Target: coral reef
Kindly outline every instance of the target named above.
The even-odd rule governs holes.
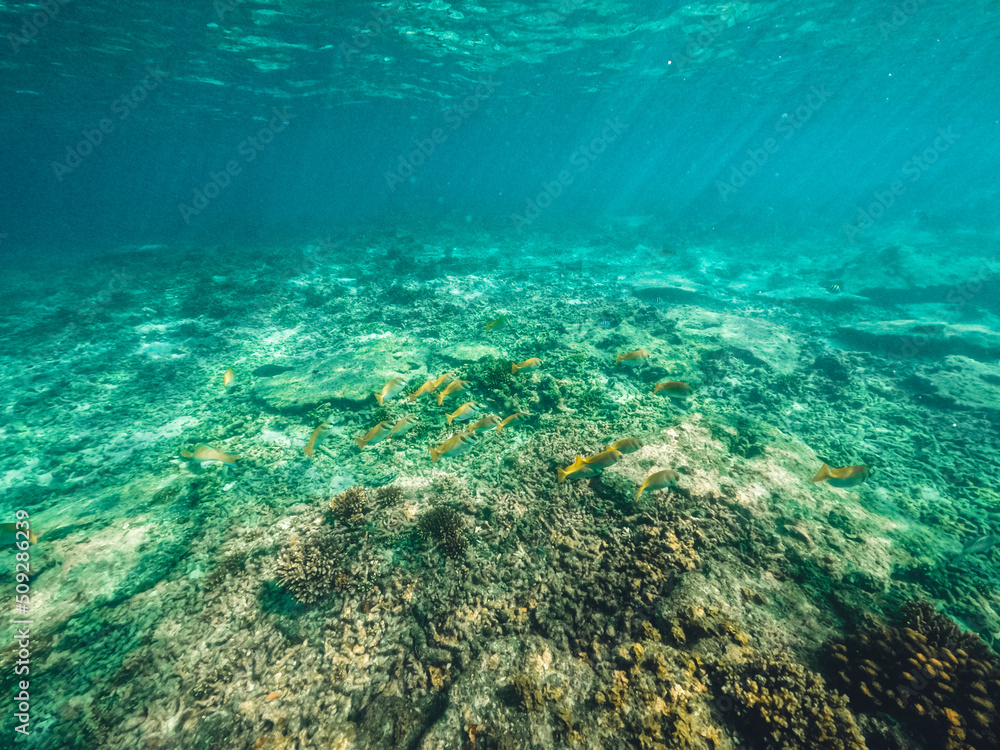
[[[402,488],[397,485],[384,485],[376,489],[374,493],[376,505],[381,508],[388,508],[397,505],[402,499],[404,494]]]
[[[963,631],[952,621],[925,602],[910,601],[901,609],[898,626],[889,626],[873,618],[866,627],[843,641],[827,643],[827,653],[834,683],[849,695],[856,710],[888,714],[932,741],[931,747],[949,750],[968,750],[1000,746],[996,708],[1000,699],[1000,661],[975,634]]]
[[[828,689],[821,676],[790,660],[786,654],[778,652],[768,655],[756,654],[745,661],[725,665],[718,671],[720,700],[729,700],[742,727],[749,736],[762,738],[768,750],[799,750],[803,748],[828,748],[832,750],[865,750],[866,744],[847,706],[847,700],[835,690]]]
[[[330,509],[339,520],[349,523],[356,523],[362,520],[368,503],[368,497],[365,488],[360,486],[355,486],[336,496],[330,501]]]
[[[276,577],[280,585],[287,590],[299,601],[306,604],[311,604],[329,595],[337,583],[340,570],[340,558],[335,551],[332,539],[326,531],[317,531],[302,539],[294,538],[279,554],[276,567]]]
[[[469,543],[464,531],[465,527],[462,517],[457,511],[448,506],[441,505],[424,512],[418,519],[418,527],[425,539],[432,540],[440,543],[442,549],[448,557],[455,558],[462,557],[468,548]]]

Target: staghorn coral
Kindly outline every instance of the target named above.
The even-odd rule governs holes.
[[[355,486],[336,496],[330,501],[330,508],[338,519],[345,522],[356,523],[362,520],[368,500],[365,488],[360,486]]]
[[[340,558],[336,552],[332,538],[324,531],[314,533],[302,540],[296,538],[280,552],[277,564],[276,577],[280,585],[287,590],[299,601],[306,604],[311,604],[328,595],[338,585],[338,575],[342,572],[339,568]]]
[[[783,653],[778,652],[770,655],[754,654],[747,661],[723,665],[719,670],[721,699],[720,708],[730,702],[740,725],[748,735],[763,738],[765,748],[776,750],[799,750],[803,748],[827,748],[831,750],[864,750],[866,745],[843,696],[836,691],[827,688],[821,676],[793,662]]]
[[[399,503],[403,496],[403,490],[397,485],[386,485],[375,489],[375,502],[378,507],[383,508],[393,507]]]
[[[849,695],[858,710],[888,714],[933,742],[927,746],[949,750],[969,750],[1000,746],[996,708],[1000,700],[1000,665],[996,657],[974,633],[963,632],[956,624],[925,602],[909,602],[901,609],[899,627],[891,627],[873,618],[868,625],[842,642],[829,642],[826,647],[828,661],[834,674],[832,682]]]
[[[446,555],[453,558],[458,558],[465,554],[468,547],[468,540],[464,533],[464,523],[460,514],[450,507],[446,506],[438,506],[423,513],[418,520],[418,528],[425,539],[431,539],[439,541]]]

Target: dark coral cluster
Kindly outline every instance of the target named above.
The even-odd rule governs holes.
[[[464,523],[461,515],[451,507],[442,505],[424,512],[418,520],[418,527],[422,535],[427,539],[439,542],[446,555],[453,558],[458,558],[464,555],[468,547],[468,540],[464,532]]]
[[[470,366],[467,378],[472,379],[490,390],[500,390],[513,381],[510,362],[491,356],[484,356]]]
[[[386,485],[377,488],[375,491],[375,502],[378,507],[383,508],[388,508],[397,505],[401,500],[403,496],[403,489],[397,485]]]
[[[360,486],[355,486],[336,496],[330,501],[330,507],[336,517],[343,522],[355,523],[361,520],[365,512],[368,500],[365,488]]]
[[[326,532],[315,532],[304,539],[295,538],[280,552],[277,563],[276,576],[280,585],[291,593],[298,601],[308,604],[313,603],[327,596],[337,587],[338,576],[342,575],[339,556],[336,552],[334,543]]]
[[[850,696],[855,710],[888,714],[928,740],[928,747],[950,750],[968,750],[1000,747],[1000,723],[996,711],[1000,698],[1000,666],[996,657],[974,633],[964,632],[951,620],[926,603],[910,602],[901,609],[899,626],[894,627],[875,621],[844,641],[826,644],[834,683]]]
[[[821,676],[792,661],[783,652],[769,655],[756,654],[744,662],[726,665],[719,670],[721,679],[719,708],[723,710],[732,709],[742,728],[749,736],[761,737],[764,747],[775,750],[800,750],[804,748],[823,748],[831,750],[865,750],[866,744],[843,695],[827,687]]]

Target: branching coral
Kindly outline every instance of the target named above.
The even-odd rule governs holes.
[[[748,661],[724,666],[720,670],[722,699],[719,704],[731,703],[739,722],[747,733],[763,739],[766,747],[775,750],[799,750],[803,748],[828,748],[832,750],[864,750],[866,745],[843,696],[827,688],[821,676],[793,662],[783,653],[768,655],[755,655]]]
[[[295,539],[280,553],[277,564],[276,576],[279,584],[290,592],[299,601],[307,604],[312,603],[330,594],[337,582],[340,560],[334,549],[332,539],[324,532],[316,532],[303,540]]]
[[[834,674],[833,682],[849,695],[857,708],[864,711],[887,713],[914,728],[917,733],[933,740],[931,747],[949,750],[966,750],[1000,746],[996,708],[1000,700],[1000,662],[975,634],[961,631],[955,623],[925,603],[910,602],[901,609],[900,627],[891,627],[876,621],[844,641],[827,643],[827,654]]]
[[[364,487],[355,486],[336,496],[330,501],[330,508],[339,520],[346,522],[355,523],[362,519],[368,502],[367,494]]]
[[[397,505],[403,497],[403,490],[397,485],[386,485],[375,489],[375,503],[381,508],[388,508]]]
[[[439,541],[446,555],[453,558],[458,558],[465,554],[469,544],[464,532],[464,523],[461,516],[453,509],[447,506],[438,506],[422,514],[418,520],[418,527],[425,538]]]

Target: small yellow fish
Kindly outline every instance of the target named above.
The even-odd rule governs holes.
[[[197,444],[193,452],[185,450],[180,451],[181,456],[187,458],[193,458],[202,463],[202,466],[212,463],[219,463],[229,465],[234,465],[239,455],[221,452],[204,444]]]
[[[451,382],[438,396],[437,402],[439,406],[442,405],[445,397],[462,389],[469,385],[470,381],[467,381],[458,379]]]
[[[498,435],[506,425],[515,420],[521,418],[528,416],[528,413],[522,412],[517,412],[504,419],[498,424],[496,428]]]
[[[376,400],[381,407],[385,399],[394,397],[402,391],[405,386],[405,381],[399,377],[394,377],[385,384],[379,393],[375,394]]]
[[[607,446],[606,450],[612,448],[619,451],[624,454],[634,453],[642,448],[641,442],[635,438],[625,438],[614,443],[613,445]]]
[[[496,319],[485,324],[486,329],[486,333],[489,333],[491,330],[503,328],[506,324],[506,320],[504,316],[501,315]]]
[[[38,538],[32,530],[28,529],[20,529],[22,535],[18,535],[18,530],[16,522],[0,523],[0,547],[5,547],[20,541],[25,541],[25,533],[27,536],[27,541],[31,544],[38,544]]]
[[[384,440],[389,436],[391,428],[390,422],[386,421],[382,421],[372,428],[361,438],[354,438],[357,444],[362,451],[368,444],[375,444]]]
[[[445,373],[436,378],[433,382],[433,386],[432,390],[435,390],[447,380],[456,377],[451,373]]]
[[[535,368],[541,365],[541,359],[534,357],[526,360],[520,363],[513,363],[511,373],[516,374],[519,370],[526,369],[530,369]]]
[[[414,402],[420,396],[427,393],[431,393],[436,387],[435,382],[437,381],[429,379],[417,389],[418,390],[409,394],[408,398],[410,402]]]
[[[593,466],[588,466],[585,462],[582,456],[578,455],[573,464],[565,468],[557,468],[557,483],[564,483],[571,475],[573,479],[588,478],[595,476],[600,473],[600,468]]]
[[[654,395],[661,391],[671,398],[678,399],[684,399],[691,395],[693,391],[693,387],[688,383],[681,381],[669,381],[655,384],[653,392]]]
[[[605,450],[583,459],[588,466],[602,470],[611,466],[618,462],[623,456],[622,452],[610,446],[608,446]]]
[[[621,353],[616,356],[616,364],[621,363],[630,366],[638,366],[643,364],[650,358],[650,352],[641,349],[625,353]]]
[[[416,424],[417,418],[413,415],[406,415],[397,421],[390,432],[388,437],[391,437],[404,434]]]
[[[675,485],[680,477],[678,473],[670,469],[666,469],[650,474],[646,479],[638,491],[636,499],[639,499],[645,490],[655,491]]]
[[[462,404],[454,413],[445,415],[449,426],[456,420],[461,421],[467,421],[475,417],[478,412],[478,408],[475,402],[472,401]]]
[[[235,374],[231,367],[225,371],[223,378],[223,384],[226,389],[235,382]]]
[[[318,425],[311,434],[307,444],[303,449],[306,456],[311,458],[314,455],[315,449],[323,435],[330,429],[329,421],[325,421]]]
[[[436,448],[430,446],[430,451],[432,462],[436,463],[443,455],[454,456],[459,455],[469,450],[475,443],[475,437],[467,433],[458,433],[451,437],[444,443]]]
[[[468,427],[468,432],[477,435],[484,431],[500,425],[500,420],[498,416],[494,414],[489,414]]]
[[[838,468],[832,468],[824,462],[822,467],[812,480],[814,482],[827,481],[832,486],[840,488],[855,487],[865,482],[871,476],[871,468],[865,465],[860,465]]]

